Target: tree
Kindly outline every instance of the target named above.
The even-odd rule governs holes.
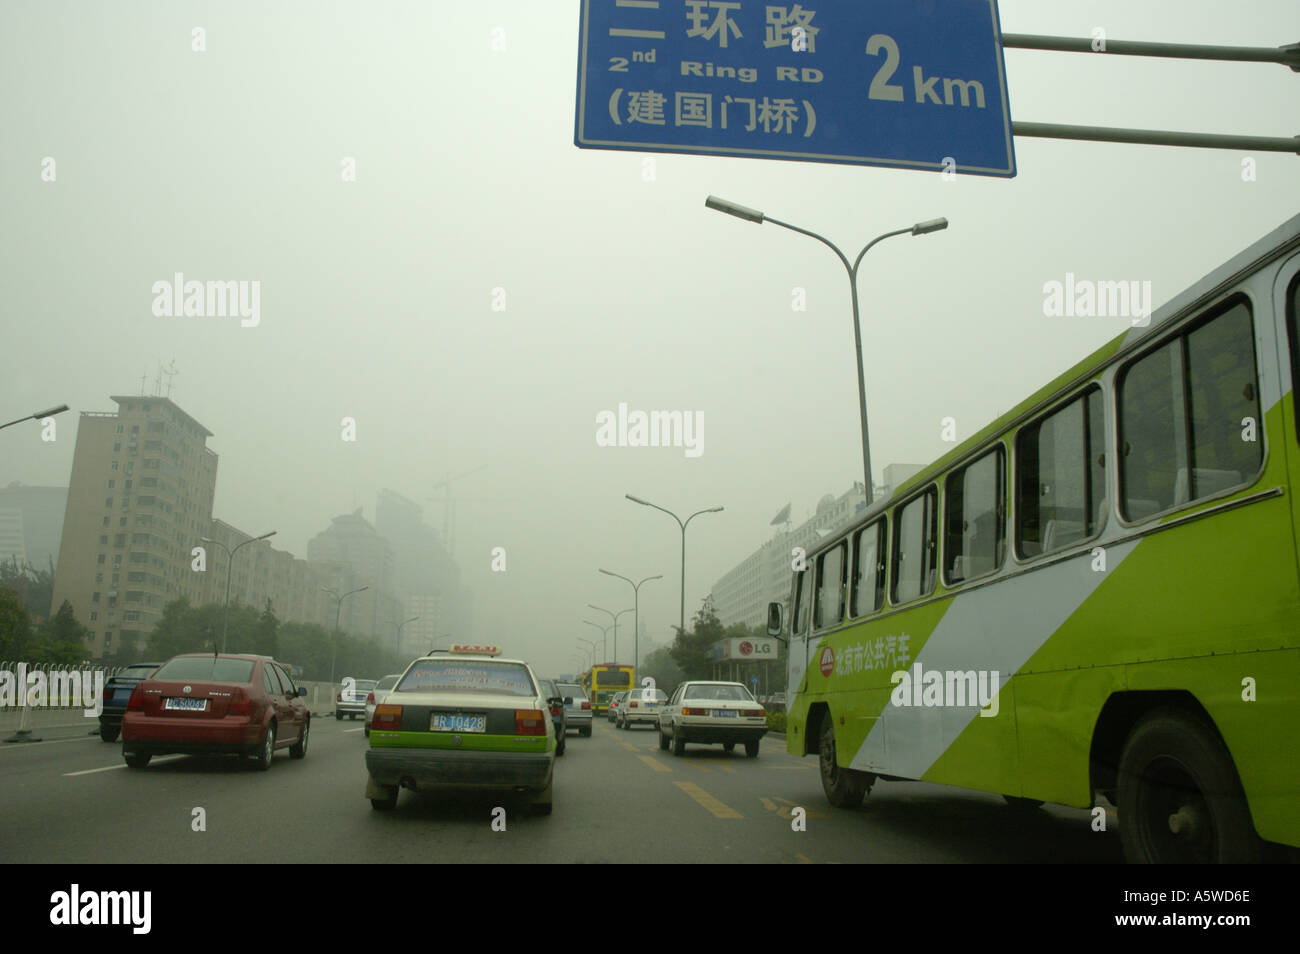
[[[0,586],[0,660],[14,660],[27,659],[33,647],[33,638],[30,619],[17,594],[7,587]]]
[[[42,621],[50,615],[54,583],[54,567],[51,559],[49,570],[38,570],[29,562],[19,565],[16,556],[9,561],[0,563],[0,586],[11,590],[16,593],[22,606],[33,620]]]
[[[713,609],[708,600],[693,617],[693,632],[685,633],[679,629],[672,648],[668,651],[686,679],[708,679],[711,669],[709,654],[712,645],[724,636],[724,630]]]
[[[683,677],[682,671],[673,658],[669,647],[659,647],[643,657],[639,678],[648,676],[654,679],[656,687],[670,694]]]
[[[56,663],[62,665],[75,665],[86,659],[89,629],[76,619],[71,603],[65,599],[61,604],[58,611],[38,627],[36,634],[36,645],[37,661]]]

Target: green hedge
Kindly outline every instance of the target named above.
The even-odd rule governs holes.
[[[786,728],[786,713],[777,711],[769,711],[766,716],[767,724],[769,730],[781,732],[785,732]]]

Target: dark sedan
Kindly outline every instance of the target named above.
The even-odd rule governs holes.
[[[267,656],[248,655],[189,654],[174,657],[133,689],[122,724],[123,756],[130,768],[145,768],[153,755],[169,753],[198,754],[234,754],[254,757],[258,769],[269,769],[276,749],[288,747],[291,758],[300,759],[306,755],[310,715],[303,699],[307,690],[296,687],[286,667]]]
[[[547,699],[556,735],[556,757],[564,755],[567,730],[567,711],[556,683],[552,680],[539,678],[538,681],[543,697]]]
[[[136,685],[145,679],[161,666],[161,662],[142,662],[125,667],[122,671],[109,677],[104,687],[102,695],[102,710],[99,718],[100,734],[102,741],[113,743],[118,739],[121,729],[122,720],[129,699]]]

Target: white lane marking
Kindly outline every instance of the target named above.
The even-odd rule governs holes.
[[[126,763],[122,764],[68,773],[63,773],[63,777],[71,777],[127,768]],[[151,764],[158,764],[162,762],[173,761],[178,759],[188,757],[183,755],[174,755],[170,756],[164,756],[151,760]]]
[[[79,741],[89,741],[93,738],[98,738],[98,732],[95,732],[93,736],[88,734],[86,737],[78,737],[66,739],[55,739],[24,743],[11,743],[6,745],[0,746],[0,751],[7,750],[21,750],[33,745],[50,744]]]
[[[360,732],[364,731],[364,728],[352,728],[350,729],[341,730],[345,733],[351,733]]]

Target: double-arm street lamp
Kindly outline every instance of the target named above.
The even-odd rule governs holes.
[[[868,434],[868,425],[857,285],[858,270],[863,257],[874,245],[887,238],[904,234],[921,235],[945,229],[949,225],[947,218],[938,218],[917,223],[909,227],[888,232],[877,237],[865,246],[852,264],[839,248],[821,235],[794,225],[770,217],[761,212],[710,195],[706,200],[705,206],[760,225],[765,221],[818,240],[833,250],[847,270],[850,283],[857,362],[861,433],[866,502],[869,506],[874,498]]]
[[[321,588],[326,592],[331,594],[336,599],[336,620],[331,659],[330,681],[332,685],[334,681],[335,666],[341,607],[343,600],[350,596],[368,590],[369,586],[364,586],[340,595],[337,591],[331,588]]]
[[[607,609],[591,604],[586,604],[591,608],[604,612],[611,616],[613,627],[613,646],[614,654],[612,660],[607,659],[606,662],[618,663],[617,642],[617,618],[627,612],[632,612],[634,608],[627,608],[618,612],[617,614]]]
[[[657,575],[646,578],[639,582],[635,582],[629,578],[604,569],[599,569],[600,573],[612,576],[624,580],[633,586],[634,590],[634,671],[639,674],[639,586],[648,581],[662,579],[662,575]]]
[[[233,571],[233,555],[243,546],[263,540],[275,535],[277,531],[272,531],[260,536],[246,540],[236,545],[233,549],[229,548],[222,542],[211,538],[201,538],[201,542],[215,545],[220,547],[228,553],[228,564],[227,581],[225,597],[225,606],[223,614],[223,625],[221,651],[226,652],[226,643],[228,623],[228,614],[231,583]]]
[[[579,641],[587,644],[591,648],[587,649],[579,648],[575,651],[586,654],[591,658],[586,664],[587,668],[591,668],[594,663],[594,656],[595,642],[578,637]]]
[[[602,626],[599,624],[585,619],[581,621],[585,624],[593,626],[602,632],[603,644],[602,642],[603,652],[603,661],[609,660],[608,641],[609,626]],[[594,663],[594,643],[593,645],[593,665]]]
[[[685,633],[684,620],[685,553],[685,537],[686,527],[694,517],[707,513],[723,512],[724,508],[720,506],[699,511],[690,515],[684,522],[673,512],[640,498],[627,494],[626,498],[636,503],[654,508],[670,515],[678,522],[681,529],[681,586],[680,609],[680,632]]]

